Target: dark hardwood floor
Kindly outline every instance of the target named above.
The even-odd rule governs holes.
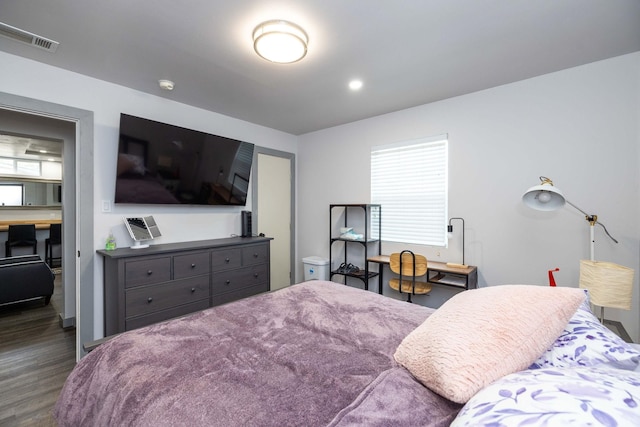
[[[63,330],[59,324],[59,314],[62,308],[61,278],[59,273],[56,277],[54,294],[49,305],[45,306],[43,300],[37,300],[10,305],[0,306],[0,427],[25,426],[55,426],[56,424],[51,415],[51,411],[66,378],[75,365],[75,329]]]

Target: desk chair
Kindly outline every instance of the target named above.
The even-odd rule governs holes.
[[[19,247],[33,247],[33,254],[37,254],[37,244],[35,224],[21,224],[19,225],[9,225],[8,230],[8,239],[5,243],[5,249],[6,257],[12,257],[12,248]]]
[[[399,275],[399,277],[390,279],[389,286],[396,291],[407,294],[407,302],[412,302],[411,295],[425,295],[431,292],[432,288],[431,284],[426,282],[415,280],[418,278],[426,275],[427,271],[427,260],[425,256],[415,254],[411,251],[405,250],[399,253],[392,253],[390,256],[390,268],[392,272]]]
[[[62,235],[61,224],[51,224],[50,226],[49,237],[45,239],[45,252],[46,262],[50,268],[54,268],[53,263],[54,260],[61,262],[62,250],[61,246],[62,244]],[[53,258],[53,246],[60,246],[60,256]]]

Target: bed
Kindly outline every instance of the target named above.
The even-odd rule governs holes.
[[[604,425],[640,425],[640,373],[635,372],[640,356],[636,349],[597,327],[582,290],[518,285],[498,286],[459,293],[437,311],[332,282],[311,281],[125,333],[105,342],[81,360],[66,381],[53,412],[59,426],[169,426],[348,426],[559,425],[572,419],[580,425],[594,420]],[[596,344],[581,350],[583,338]],[[513,312],[521,313],[522,321],[514,321]],[[586,338],[585,329],[599,336]]]

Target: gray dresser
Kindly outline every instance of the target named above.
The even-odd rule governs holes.
[[[111,251],[101,250],[97,251],[104,258],[104,313],[105,337],[122,332],[264,292],[270,290],[270,238],[259,237],[243,238],[234,238],[152,245],[143,249],[122,248]]]

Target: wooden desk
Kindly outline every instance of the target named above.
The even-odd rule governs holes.
[[[477,266],[467,266],[463,267],[455,266],[450,266],[443,262],[428,261],[427,262],[427,282],[438,285],[442,285],[466,290],[477,288]],[[379,255],[366,258],[367,262],[371,262],[379,264],[379,293],[382,294],[383,278],[382,272],[384,265],[388,265],[390,261],[389,255]]]
[[[0,231],[8,231],[9,225],[35,224],[36,230],[48,230],[51,224],[59,224],[63,221],[55,219],[48,219],[46,220],[14,220],[0,221]]]

